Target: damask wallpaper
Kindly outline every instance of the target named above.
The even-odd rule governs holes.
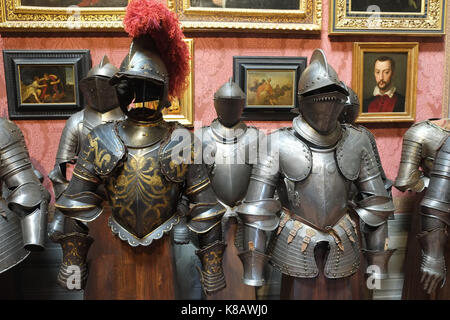
[[[358,36],[328,37],[328,1],[323,1],[322,33],[316,35],[300,34],[254,34],[242,33],[186,34],[186,37],[194,39],[195,111],[195,121],[202,121],[196,125],[207,125],[216,117],[213,105],[213,93],[232,76],[232,57],[248,55],[259,56],[305,56],[309,59],[315,48],[323,48],[330,63],[336,70],[340,78],[347,84],[351,86],[353,41],[419,41],[419,62],[417,96],[417,110],[416,121],[442,116],[442,96],[444,88],[445,45],[444,37]],[[104,55],[108,55],[112,63],[119,67],[122,59],[127,53],[130,40],[125,34],[84,33],[22,34],[2,34],[0,41],[0,49],[91,49],[92,64],[97,64]],[[65,121],[61,120],[34,120],[32,121],[16,121],[24,133],[33,164],[46,176],[52,169],[60,137]],[[402,136],[411,124],[367,124],[376,137],[381,157],[387,176],[391,179],[395,179],[400,159]],[[0,116],[8,117],[4,72],[0,72]],[[283,126],[289,126],[290,122],[251,122],[248,124],[270,131]],[[51,191],[51,185],[47,177],[44,185]],[[394,196],[399,197],[407,196],[394,190]],[[3,65],[1,56],[0,64]]]

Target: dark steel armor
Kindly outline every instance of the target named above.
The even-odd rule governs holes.
[[[445,246],[448,236],[447,228],[450,223],[450,139],[448,136],[437,153],[433,167],[430,173],[430,181],[424,197],[421,203],[422,227],[422,231],[418,236],[420,245],[422,249],[422,255],[421,268],[422,276],[421,280],[424,284],[424,289],[429,293],[433,292],[437,286],[441,283],[443,287],[446,277],[446,266],[444,256],[445,250]]]
[[[97,191],[99,185],[104,183],[107,197],[112,208],[112,214],[108,222],[112,232],[132,246],[147,246],[171,230],[173,226],[179,222],[183,212],[178,210],[182,195],[190,207],[187,213],[188,219],[188,227],[199,236],[199,249],[197,253],[202,259],[201,279],[205,293],[211,293],[226,286],[222,268],[222,257],[225,246],[221,241],[221,233],[220,222],[225,210],[216,200],[204,165],[195,163],[200,155],[196,155],[194,137],[188,130],[180,125],[167,123],[162,119],[161,109],[168,106],[168,77],[166,69],[150,37],[144,36],[134,39],[128,56],[124,59],[120,71],[110,81],[116,88],[121,108],[128,119],[100,125],[90,132],[82,148],[69,186],[54,205],[67,216],[79,221],[88,222],[97,218],[103,211],[102,200]]]
[[[359,196],[353,209],[358,213],[363,223],[376,230],[381,226],[385,229],[385,222],[395,209],[391,200],[384,187],[370,140],[362,130],[351,125],[341,125],[337,119],[345,105],[348,92],[339,80],[334,70],[326,62],[325,56],[321,50],[315,50],[311,62],[299,81],[299,91],[300,115],[294,119],[292,128],[282,128],[269,135],[263,145],[267,145],[267,152],[260,152],[258,164],[253,167],[248,190],[244,202],[238,207],[238,213],[246,225],[255,228],[244,236],[244,242],[249,258],[243,259],[244,273],[250,277],[244,280],[251,285],[261,285],[263,281],[260,264],[270,258],[271,263],[283,273],[290,276],[311,278],[317,276],[318,272],[314,257],[314,248],[321,240],[329,243],[330,251],[325,266],[325,277],[330,278],[345,278],[356,272],[359,266],[359,240],[356,232],[357,224],[349,214],[351,208],[349,204],[351,183],[356,184]],[[378,252],[388,256],[391,251],[384,249],[386,237],[379,237],[382,244],[372,241],[363,249],[371,253]],[[268,247],[268,256],[262,259],[267,241],[261,231],[276,230],[275,234]],[[280,201],[273,200],[275,189]],[[381,275],[386,271],[380,265]]]
[[[3,194],[4,199],[1,204],[0,229],[0,273],[9,269],[25,259],[28,255],[28,251],[36,251],[43,250],[44,246],[48,209],[48,204],[50,200],[50,193],[43,187],[32,166],[23,135],[18,126],[9,120],[1,118],[0,123],[0,181],[6,186],[7,194]]]

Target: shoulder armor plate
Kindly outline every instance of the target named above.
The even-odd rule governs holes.
[[[345,128],[342,139],[338,143],[336,149],[336,159],[340,170],[346,179],[353,181],[357,179],[359,175],[364,148],[371,149],[371,145],[370,140],[366,134],[361,130],[351,125],[346,124],[342,126]]]
[[[13,122],[9,120],[4,118],[0,118],[0,149],[2,149],[14,143],[19,141],[23,141],[24,143],[24,138],[22,133],[19,127]]]
[[[194,141],[193,142],[194,136],[190,131],[180,124],[172,123],[170,128],[165,138],[164,138],[158,155],[162,173],[164,174],[166,178],[173,182],[178,183],[183,182],[187,173],[188,163],[190,163],[194,160],[194,156],[192,152]]]
[[[85,142],[85,146],[79,156],[88,162],[90,162],[94,165],[94,169],[98,175],[103,176],[109,175],[116,167],[125,155],[126,151],[125,146],[117,134],[116,127],[116,123],[108,123],[99,126],[89,133]]]
[[[312,169],[312,156],[311,151],[305,143],[293,135],[289,128],[283,128],[274,132],[277,140],[276,142],[272,139],[271,143],[276,145],[279,149],[280,169],[286,178],[292,181],[301,181],[308,177]]]

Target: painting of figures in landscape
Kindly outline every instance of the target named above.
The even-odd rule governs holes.
[[[270,107],[278,106],[283,107],[293,107],[295,103],[295,94],[294,90],[295,86],[295,80],[296,72],[293,70],[260,70],[254,69],[252,70],[247,70],[247,106],[250,107],[254,106],[263,107],[265,106]]]
[[[72,104],[77,103],[75,91],[75,74],[73,66],[57,65],[42,65],[38,66],[30,65],[19,65],[20,104]]]

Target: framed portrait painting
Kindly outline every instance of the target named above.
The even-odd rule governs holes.
[[[124,29],[122,23],[129,0],[0,0],[0,30],[13,31],[40,31],[44,30],[59,31],[120,31]]]
[[[13,120],[28,119],[66,119],[71,115],[84,107],[84,102],[79,89],[78,82],[86,76],[91,67],[91,58],[89,50],[58,51],[54,50],[4,50],[3,55],[8,104],[9,118]]]
[[[297,105],[297,93],[298,81],[301,74],[306,67],[307,57],[265,57],[235,56],[233,59],[233,80],[239,85],[246,95],[246,104],[242,116],[242,120],[291,120],[297,115],[293,112]]]
[[[446,7],[447,5],[445,0],[330,0],[330,11],[329,34],[391,34],[414,35],[433,35],[437,36],[445,34],[446,14]]]
[[[353,68],[352,87],[359,97],[360,103],[360,115],[356,122],[409,122],[415,121],[416,99],[416,94],[418,59],[418,48],[419,44],[416,42],[397,42],[387,43],[371,42],[363,43],[355,42],[353,50]]]
[[[237,31],[250,29],[254,31],[264,31],[271,30],[276,32],[283,31],[289,31],[318,32],[321,30],[322,14],[322,0],[171,0],[167,2],[170,9],[176,12],[185,31]]]

